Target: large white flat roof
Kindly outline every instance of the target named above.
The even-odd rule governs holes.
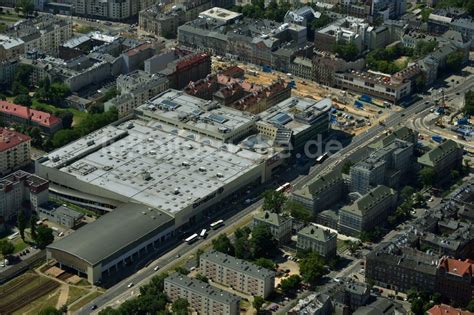
[[[155,121],[131,120],[117,126],[108,126],[49,154],[49,160],[40,162],[45,166],[57,168],[76,177],[82,181],[130,198],[135,201],[164,211],[172,215],[189,206],[200,199],[205,197],[257,167],[265,160],[265,156],[241,148],[235,145],[223,143],[217,140],[211,140],[193,135],[193,139],[182,130],[175,132],[170,131],[171,126],[162,125]]]

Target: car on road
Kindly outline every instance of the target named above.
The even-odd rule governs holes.
[[[126,286],[129,288],[133,287],[135,285],[133,284],[135,283],[131,282]]]
[[[97,305],[95,304],[91,306],[91,310],[96,310],[97,309]]]
[[[157,267],[156,265],[153,269],[154,271],[158,271],[160,268],[161,267],[157,265]]]

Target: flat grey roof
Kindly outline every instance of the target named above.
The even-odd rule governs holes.
[[[238,272],[260,279],[265,279],[269,277],[275,276],[275,272],[271,270],[261,267],[247,261],[240,259],[234,257],[214,250],[208,252],[201,255],[200,258],[210,261],[219,265],[224,266]]]
[[[241,299],[235,295],[215,287],[209,284],[199,280],[175,273],[168,276],[165,280],[165,282],[169,282],[177,286],[185,288],[201,296],[204,296],[208,298],[225,304],[238,303]]]
[[[62,251],[77,257],[85,261],[94,266],[106,260],[111,258],[120,252],[139,241],[150,234],[158,232],[174,225],[173,218],[165,213],[139,204],[130,203],[120,206],[113,211],[82,227],[75,232],[56,242],[48,246],[48,248]]]

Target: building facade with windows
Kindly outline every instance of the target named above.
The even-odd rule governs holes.
[[[264,211],[254,216],[252,224],[254,227],[261,224],[267,226],[270,230],[273,236],[279,243],[283,243],[288,241],[291,239],[292,223],[292,219],[269,211]]]
[[[28,164],[31,162],[31,138],[28,136],[15,131],[12,131],[5,128],[0,128],[0,175],[4,175],[12,171]]]
[[[328,229],[313,225],[303,227],[297,234],[298,238],[296,247],[299,249],[306,250],[310,250],[318,254],[327,259],[335,258],[336,252],[337,234],[332,232]]]
[[[205,253],[200,256],[200,269],[201,273],[213,281],[231,287],[236,290],[254,296],[260,296],[264,298],[268,297],[273,292],[275,285],[275,272],[258,266],[247,261],[213,250],[209,252]]]

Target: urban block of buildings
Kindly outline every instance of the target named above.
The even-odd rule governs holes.
[[[240,298],[237,296],[224,291],[202,281],[184,276],[184,275],[173,274],[164,279],[164,291],[169,299],[173,302],[181,298],[186,300],[189,302],[190,308],[200,314],[215,314],[236,315],[240,314]]]
[[[31,138],[28,136],[15,131],[12,131],[5,128],[0,128],[0,175],[5,175],[21,167],[31,163]]]
[[[446,178],[447,175],[449,175],[449,171],[460,167],[462,163],[463,149],[461,145],[456,142],[452,140],[447,140],[431,150],[422,156],[418,158],[418,162],[421,166],[431,168],[435,170],[438,178]]]
[[[260,296],[264,298],[268,297],[273,292],[275,285],[275,272],[256,265],[247,261],[213,250],[200,255],[199,269],[202,274],[214,282],[228,286],[230,286],[235,290],[254,296]]]
[[[5,223],[14,219],[18,215],[19,211],[23,211],[27,214],[31,211],[38,211],[39,206],[47,202],[48,202],[48,181],[42,178],[23,171],[17,171],[5,177],[0,179],[0,217],[1,219],[0,226],[3,230]],[[24,205],[29,203],[29,207]]]

